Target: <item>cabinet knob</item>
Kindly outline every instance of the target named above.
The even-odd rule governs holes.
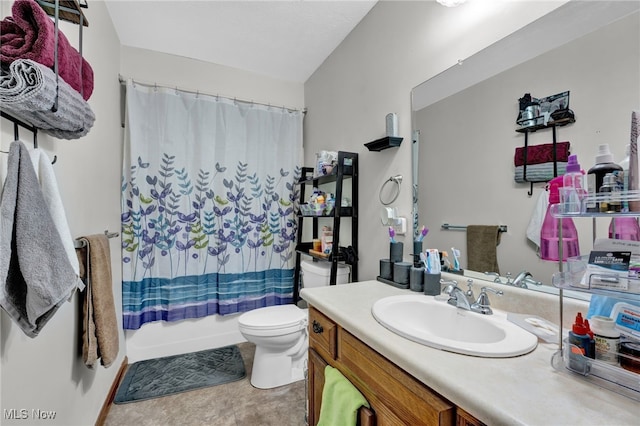
[[[313,333],[320,334],[323,332],[323,328],[315,319],[312,324]]]

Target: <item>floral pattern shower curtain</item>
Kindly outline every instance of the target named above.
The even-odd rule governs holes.
[[[228,99],[185,92],[174,89],[148,86],[130,81],[127,85],[127,116],[122,183],[123,320],[125,329],[137,329],[145,323],[158,320],[173,321],[216,314],[224,315],[292,301],[294,256],[296,228],[293,205],[298,195],[298,187],[293,184],[299,177],[302,152],[302,112],[238,102]]]

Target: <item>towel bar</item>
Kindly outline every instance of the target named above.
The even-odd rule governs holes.
[[[76,239],[74,242],[74,247],[77,249],[81,248],[86,247],[86,243],[84,240],[80,240]],[[114,238],[119,237],[119,233],[117,232],[110,232],[107,230],[105,230],[104,233],[107,237],[108,238]]]
[[[451,225],[447,223],[444,223],[441,227],[442,229],[447,230],[466,230],[468,226],[456,225]],[[507,225],[499,225],[499,232],[507,232]]]

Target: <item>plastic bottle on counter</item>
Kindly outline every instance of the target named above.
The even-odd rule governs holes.
[[[558,261],[560,258],[560,253],[558,225],[559,219],[553,216],[551,212],[552,206],[560,202],[559,191],[563,183],[563,176],[559,176],[549,181],[549,202],[545,216],[542,224],[540,238],[540,255],[541,259],[546,260]],[[562,218],[562,234],[563,238],[562,253],[562,260],[565,261],[570,257],[580,256],[579,247],[578,233],[572,218]]]
[[[604,182],[604,178],[607,173],[612,173],[616,176],[622,177],[623,170],[621,166],[613,162],[613,156],[610,151],[608,144],[600,144],[598,150],[598,154],[595,158],[596,164],[587,171],[587,182],[588,196],[591,200],[587,205],[587,212],[599,212],[599,206],[594,198],[598,193]]]
[[[582,213],[582,201],[585,197],[587,193],[584,182],[584,172],[581,168],[576,155],[569,155],[565,173],[563,176],[562,194],[563,212],[566,213]]]
[[[571,346],[570,348],[569,367],[574,370],[583,373],[587,372],[587,366],[583,357],[588,357],[592,358],[588,352],[590,349],[590,338],[588,331],[581,313],[578,312],[571,330],[568,334],[568,342]]]
[[[614,365],[618,365],[618,355],[621,333],[615,329],[615,323],[612,318],[603,316],[593,316],[591,319],[591,326],[594,333],[595,345],[595,359]]]
[[[613,173],[607,173],[603,179],[603,183],[599,190],[599,194],[603,197],[599,201],[599,211],[605,213],[615,213],[620,212],[622,207],[621,198],[621,191],[617,181],[617,176]]]

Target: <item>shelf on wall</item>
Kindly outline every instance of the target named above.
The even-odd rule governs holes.
[[[388,148],[397,147],[401,145],[403,138],[399,137],[388,136],[383,138],[364,144],[370,151],[376,151],[378,152]]]
[[[564,118],[557,120],[553,121],[549,121],[546,125],[541,123],[530,126],[525,126],[517,128],[515,132],[523,133],[527,133],[534,132],[538,130],[543,129],[554,127],[559,127],[567,125],[576,122],[575,118]],[[524,121],[532,121],[530,120],[521,120]]]
[[[88,22],[84,14],[81,9],[81,7],[87,7],[86,5],[82,5],[76,0],[58,0],[59,8],[59,18],[79,25],[82,20],[82,25],[88,27]],[[37,0],[37,2],[48,15],[55,16],[55,0]]]

